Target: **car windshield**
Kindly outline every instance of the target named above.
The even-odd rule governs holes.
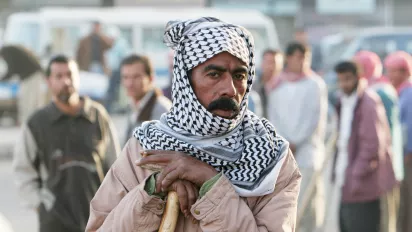
[[[31,50],[37,54],[39,54],[41,49],[40,46],[40,27],[39,23],[35,22],[22,21],[10,26],[12,29],[9,34],[7,40],[8,43],[18,44],[23,46]]]
[[[370,36],[363,39],[360,45],[358,50],[368,50],[377,53],[381,60],[384,60],[387,55],[395,51],[402,50],[412,54],[412,34],[406,34],[392,34],[388,35]]]

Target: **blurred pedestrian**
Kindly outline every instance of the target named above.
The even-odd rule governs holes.
[[[253,89],[259,94],[263,112],[263,117],[267,118],[267,97],[266,88],[270,81],[274,78],[278,76],[281,72],[283,68],[283,56],[280,51],[272,49],[268,49],[264,51],[262,58],[261,71],[261,75],[255,84],[254,83]]]
[[[56,231],[63,232],[84,231],[89,215],[89,202],[101,184],[106,173],[120,151],[114,127],[107,113],[102,106],[86,97],[78,96],[79,73],[76,62],[64,56],[57,56],[50,61],[47,70],[47,83],[53,95],[53,102],[35,112],[22,127],[20,136],[15,146],[13,168],[18,190],[25,205],[38,213],[39,218],[40,232]]]
[[[166,27],[164,39],[167,45],[176,49],[174,70],[173,101],[173,108],[159,120],[145,123],[135,131],[134,137],[129,140],[123,153],[112,167],[104,182],[91,203],[91,214],[86,231],[157,231],[160,225],[165,203],[164,195],[169,191],[177,191],[180,204],[175,232],[192,231],[234,231],[239,232],[276,231],[295,231],[297,197],[299,189],[300,175],[287,142],[275,132],[274,128],[267,120],[258,118],[246,108],[246,100],[254,78],[254,47],[252,35],[246,29],[209,17],[185,21],[171,21]],[[142,168],[146,164],[158,166],[160,172],[152,171]],[[221,46],[215,46],[218,41]],[[145,153],[150,156],[142,157]]]
[[[17,104],[18,112],[18,124],[23,123],[38,109],[48,104],[51,100],[51,95],[47,90],[43,71],[39,60],[31,51],[21,46],[13,45],[2,46],[0,50],[0,57],[3,61],[3,74],[0,78],[0,80],[8,80],[16,76],[20,81]]]
[[[79,66],[80,70],[92,72],[102,74],[110,75],[110,71],[105,58],[105,53],[112,47],[114,40],[105,35],[102,31],[100,22],[97,21],[93,22],[93,27],[91,33],[85,37],[81,39],[79,43],[78,48],[76,55],[76,60]]]
[[[172,97],[173,73],[174,52],[174,50],[170,49],[169,49],[168,56],[167,55],[168,65],[169,83],[167,87],[164,90],[163,88],[163,93],[165,97],[172,101]]]
[[[321,167],[324,159],[325,147],[324,140],[326,128],[327,112],[327,93],[326,86],[323,80],[310,69],[310,50],[301,43],[294,42],[289,44],[286,50],[286,66],[285,70],[268,84],[268,103],[267,112],[269,121],[273,123],[278,133],[287,139],[290,143],[290,147],[295,156],[302,174],[301,192],[299,196],[299,205],[303,204],[302,200],[309,194],[311,194],[309,187],[312,181],[316,181],[313,197],[309,205],[310,213],[306,214],[301,224],[302,231],[314,231],[320,227],[323,222],[324,213],[323,188],[323,183],[321,178],[314,179],[314,177]]]
[[[408,232],[412,231],[412,156],[412,81],[411,77],[412,71],[412,58],[407,52],[399,51],[391,54],[386,58],[384,64],[387,71],[387,76],[395,87],[399,96],[400,112],[400,118],[402,125],[404,144],[404,158],[405,174],[404,181],[401,188],[400,224],[403,232]]]
[[[162,114],[168,112],[172,105],[170,100],[165,97],[160,89],[157,89],[154,85],[154,70],[149,57],[132,54],[124,59],[121,63],[121,71],[122,83],[130,99],[132,112],[128,115],[128,125],[124,145],[133,134],[133,130],[144,122],[146,121],[159,120]]]
[[[380,98],[375,92],[367,89],[367,81],[361,78],[356,62],[345,61],[336,65],[335,70],[338,76],[338,82],[342,95],[337,105],[337,111],[339,119],[337,150],[334,157],[332,176],[334,182],[333,197],[335,202],[341,202],[329,216],[339,218],[340,232],[380,232],[381,213],[380,206],[381,197],[393,190],[397,183],[392,164],[392,155],[390,130],[384,107]]]
[[[375,91],[379,96],[385,108],[387,118],[391,131],[392,142],[393,166],[396,178],[400,183],[403,179],[404,174],[403,165],[403,155],[402,132],[399,114],[399,105],[397,93],[395,89],[382,75],[383,66],[379,56],[375,53],[368,51],[360,51],[355,55],[354,60],[359,64],[360,70],[359,74],[363,79],[367,81],[369,89]],[[381,199],[381,209],[382,213],[381,224],[381,232],[395,232],[396,230],[400,197],[399,186],[396,186],[388,195],[384,195]]]
[[[107,51],[105,55],[107,59],[107,63],[109,68],[111,72],[108,90],[106,94],[106,108],[109,113],[113,110],[112,108],[114,101],[115,103],[118,99],[121,80],[120,73],[120,66],[121,62],[127,55],[131,53],[131,48],[127,41],[121,34],[120,30],[116,27],[111,27],[108,32],[110,38],[114,41],[112,47]]]

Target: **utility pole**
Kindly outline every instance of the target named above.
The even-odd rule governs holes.
[[[394,4],[394,0],[384,0],[384,22],[385,26],[389,27],[393,26],[393,18]]]

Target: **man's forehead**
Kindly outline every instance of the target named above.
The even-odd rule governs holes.
[[[210,65],[223,66],[230,66],[228,65],[234,66],[232,65],[237,66],[233,68],[239,68],[244,67],[247,71],[248,66],[245,62],[236,56],[233,55],[227,52],[222,52],[212,57],[204,62],[203,64],[199,65],[200,66],[206,67]]]

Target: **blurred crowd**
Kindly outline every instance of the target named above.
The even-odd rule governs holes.
[[[383,61],[372,51],[360,50],[352,59],[339,61],[334,67],[339,90],[331,92],[320,74],[313,70],[311,48],[304,33],[298,32],[294,41],[289,43],[284,50],[267,49],[261,54],[262,60],[249,100],[249,109],[259,116],[267,118],[276,128],[276,132],[288,140],[302,175],[298,207],[302,206],[304,199],[310,197],[310,203],[305,205],[305,213],[298,223],[299,231],[336,231],[347,232],[368,231],[403,232],[412,231],[412,114],[412,56],[404,51],[397,51],[387,56]],[[124,40],[116,39],[116,31],[109,35],[102,33],[100,22],[95,22],[92,31],[80,41],[74,58],[58,55],[51,58],[45,71],[30,50],[16,45],[4,45],[0,51],[0,80],[5,80],[17,74],[21,84],[18,101],[19,121],[22,127],[22,132],[15,150],[13,165],[20,194],[26,205],[39,212],[40,221],[51,221],[61,217],[66,227],[86,226],[90,201],[120,150],[136,127],[149,120],[157,120],[172,107],[173,51],[169,52],[169,86],[160,90],[154,83],[155,73],[150,57],[132,53]],[[99,103],[78,94],[79,70],[110,76],[109,87],[104,101]],[[121,91],[126,92],[130,103],[127,113],[127,130],[116,132],[109,113],[113,113]],[[94,161],[72,163],[62,155],[68,153],[75,155],[92,154],[85,157]],[[337,138],[333,151],[326,150],[326,143],[336,134]],[[71,173],[70,165],[87,165],[83,172]],[[58,197],[69,192],[73,195],[72,199],[63,199]],[[332,170],[325,179],[321,174],[327,167]],[[76,212],[78,218],[67,218],[68,212]],[[55,151],[52,146],[62,145],[67,149]],[[40,157],[49,157],[46,163],[39,162]],[[334,102],[327,100],[330,95],[339,100]],[[126,140],[120,142],[118,133],[122,134]],[[48,88],[42,87],[45,79]],[[50,187],[41,188],[45,182]],[[332,162],[325,162],[330,155]],[[52,216],[48,212],[58,212]],[[39,113],[38,108],[46,109]]]

